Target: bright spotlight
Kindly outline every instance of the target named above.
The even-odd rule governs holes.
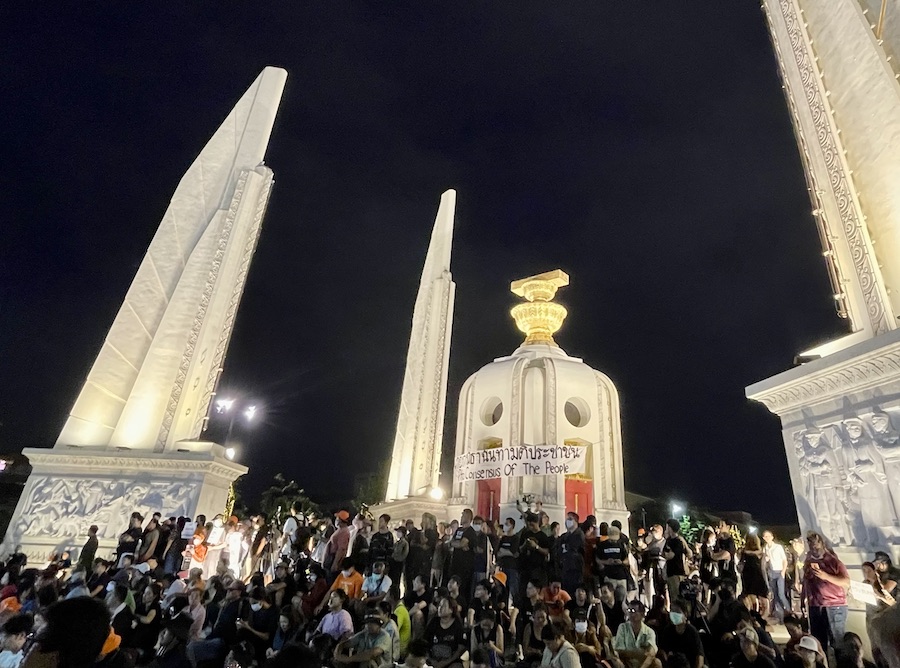
[[[231,447],[229,447],[225,449],[225,457],[230,460],[234,459],[236,453],[235,448]]]
[[[430,497],[435,500],[440,500],[443,498],[444,494],[443,490],[438,487],[433,487],[429,492]]]
[[[244,412],[245,417],[249,421],[253,420],[257,412],[257,406],[251,405],[246,408]]]
[[[758,527],[753,525],[749,525],[748,530],[749,534],[756,534],[758,530]]]
[[[219,398],[221,399],[217,399],[215,404],[217,409],[217,413],[222,413],[226,412],[230,410],[235,401],[234,399]]]
[[[674,502],[671,504],[672,516],[678,518],[679,514],[684,512],[685,509],[683,505],[678,503]]]

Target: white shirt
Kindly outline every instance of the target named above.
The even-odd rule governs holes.
[[[764,551],[768,564],[768,568],[774,573],[780,573],[784,571],[787,563],[787,559],[785,551],[782,545],[773,542],[771,545],[765,544]]]
[[[284,524],[282,533],[286,538],[284,545],[281,550],[281,554],[288,555],[291,553],[292,546],[296,540],[299,528],[299,524],[294,516],[290,516],[286,520]]]
[[[24,657],[23,652],[21,651],[14,653],[9,650],[3,650],[0,654],[0,668],[18,668],[21,664]]]

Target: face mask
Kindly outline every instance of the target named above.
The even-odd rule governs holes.
[[[670,612],[669,615],[670,621],[675,625],[681,625],[684,621],[684,614],[677,612]]]
[[[344,577],[348,577],[351,575],[351,571],[349,570],[342,570],[342,574]]]
[[[473,524],[473,528],[476,532],[480,532],[482,529],[482,524],[478,523],[480,524]]]
[[[565,524],[568,529],[573,529],[575,525],[575,521],[572,519],[565,519]]]
[[[106,587],[106,592],[112,592],[115,588],[115,584],[114,582],[110,582]]]
[[[574,625],[576,633],[586,633],[588,625],[586,621],[577,621]]]
[[[262,604],[260,603],[253,603],[255,604],[251,604],[251,609],[254,613],[262,609]]]
[[[221,528],[223,526],[223,522],[221,519],[217,519],[213,521],[213,525],[217,528]]]

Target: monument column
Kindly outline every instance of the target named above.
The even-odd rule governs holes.
[[[24,448],[33,469],[12,518],[3,545],[7,552],[20,544],[32,561],[41,564],[51,553],[80,546],[90,524],[101,527],[99,556],[109,554],[131,513],[195,516],[199,511],[210,517],[224,511],[231,483],[248,469],[228,459],[222,445],[201,440],[273,182],[273,174],[263,161],[286,78],[286,71],[268,66],[253,82],[181,179],[53,449]]]
[[[456,191],[448,190],[442,194],[416,298],[394,442],[384,504],[379,505],[380,512],[407,517],[420,516],[423,511],[442,514],[445,508],[441,499],[444,491],[439,484],[455,287],[450,270]]]

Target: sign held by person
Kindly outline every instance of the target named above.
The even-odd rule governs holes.
[[[587,447],[571,445],[523,445],[491,448],[459,455],[454,460],[454,482],[476,481],[504,477],[527,477],[551,475],[564,475],[582,473],[585,466]]]

